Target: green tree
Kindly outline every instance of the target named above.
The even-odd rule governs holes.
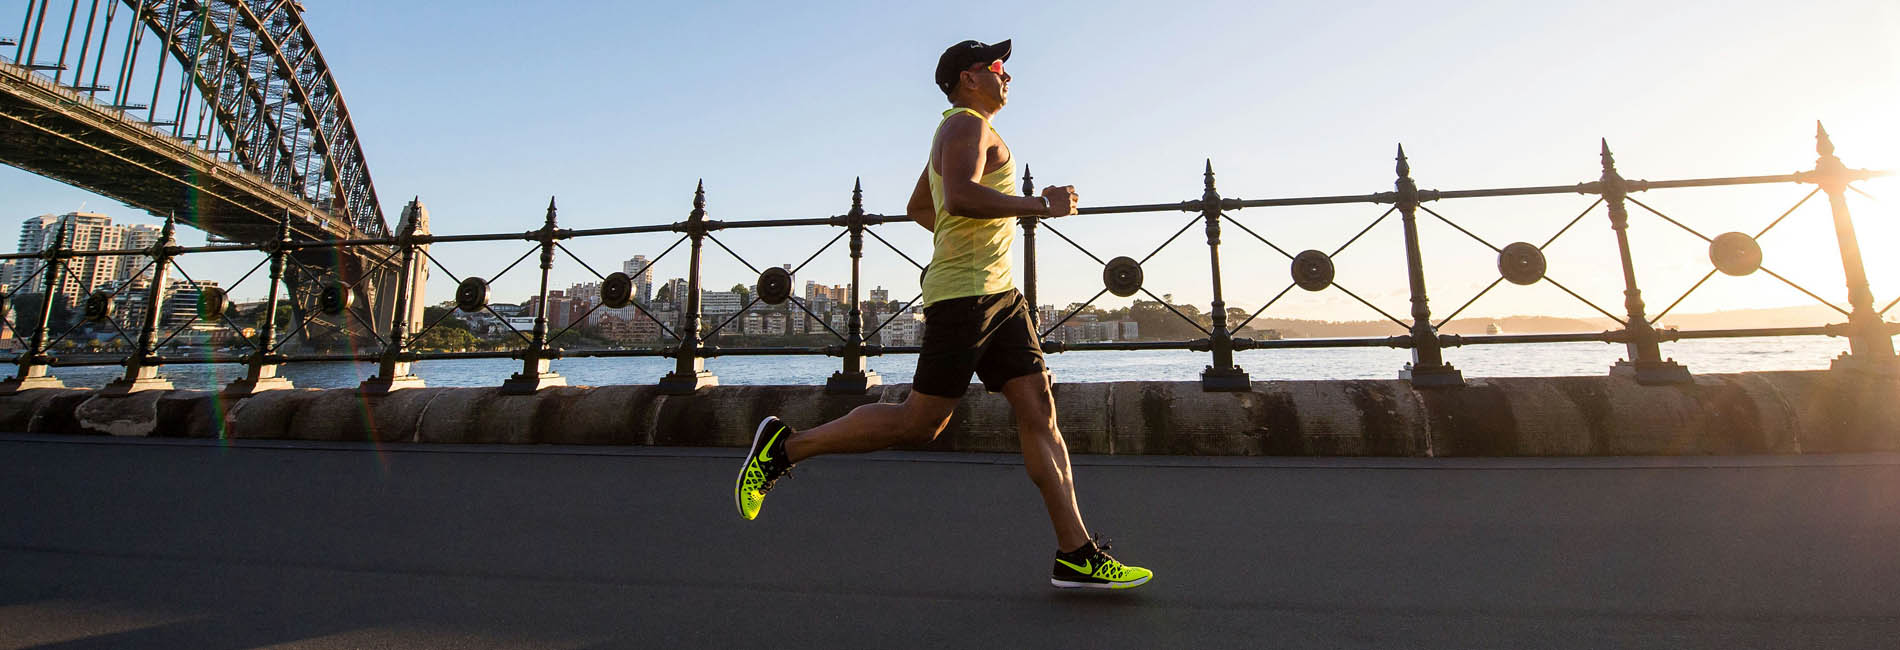
[[[444,323],[425,332],[418,338],[412,342],[411,347],[419,350],[442,351],[458,351],[479,346],[480,341],[465,328]]]
[[[738,295],[742,306],[750,301],[751,292],[750,288],[742,284],[735,284],[729,291]]]

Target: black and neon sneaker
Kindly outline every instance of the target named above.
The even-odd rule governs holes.
[[[767,417],[759,423],[751,446],[735,485],[735,503],[742,517],[748,521],[756,518],[762,506],[763,499],[777,481],[786,476],[792,465],[785,450],[786,440],[795,432],[776,417]]]
[[[1059,588],[1126,589],[1137,587],[1149,581],[1153,576],[1152,572],[1143,568],[1124,565],[1107,553],[1109,546],[1106,540],[1101,540],[1100,544],[1092,540],[1074,552],[1057,552],[1052,572],[1051,584]]]

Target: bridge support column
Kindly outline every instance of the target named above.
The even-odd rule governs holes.
[[[65,240],[65,225],[63,221],[58,227],[53,245],[42,253],[45,277],[40,312],[37,319],[37,325],[27,347],[17,359],[17,371],[12,377],[0,382],[0,395],[11,395],[24,390],[43,388],[64,388],[63,383],[50,375],[50,364],[52,360],[45,352],[47,344],[46,336],[58,290],[61,285],[60,274],[64,266],[62,252]]]

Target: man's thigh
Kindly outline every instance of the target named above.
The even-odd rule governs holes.
[[[1002,392],[1009,381],[1026,376],[1043,376],[1047,371],[1040,343],[1040,336],[1036,329],[1025,302],[1019,294],[1013,294],[1013,304],[998,319],[989,335],[976,368],[976,373],[990,392]]]

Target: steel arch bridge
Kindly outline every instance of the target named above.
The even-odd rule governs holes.
[[[0,162],[120,201],[160,217],[173,217],[223,240],[255,244],[273,240],[286,220],[294,240],[327,242],[390,236],[355,127],[336,80],[303,18],[303,5],[293,0],[0,0]],[[324,284],[339,282],[354,294],[354,313],[314,320],[355,340],[381,336],[360,324],[388,322],[396,283],[386,247],[299,250],[293,256],[325,277],[285,277],[298,312],[312,311]],[[18,36],[8,36],[12,15],[20,15]]]
[[[12,47],[0,50],[0,162],[99,193],[160,216],[172,215],[222,238],[254,242],[273,235],[277,221],[290,214],[299,239],[376,238],[389,233],[354,125],[336,81],[303,18],[301,3],[285,0],[28,0]]]

